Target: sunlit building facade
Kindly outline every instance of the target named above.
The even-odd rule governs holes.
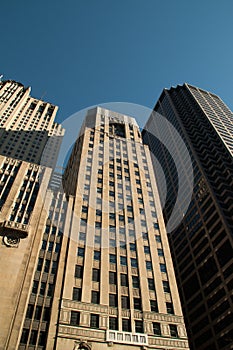
[[[96,350],[109,348],[126,350],[151,349],[189,349],[177,287],[154,174],[148,147],[143,145],[141,135],[135,119],[97,107],[88,112],[63,175],[62,187],[59,187],[60,178],[59,174],[51,181],[52,168],[39,163],[39,157],[27,161],[29,150],[25,147],[22,159],[14,153],[12,157],[4,154],[0,156],[1,194],[0,218],[2,243],[0,247],[1,275],[1,309],[0,318],[1,330],[0,341],[4,349],[89,349]]]

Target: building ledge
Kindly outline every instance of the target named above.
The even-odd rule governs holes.
[[[18,238],[20,239],[25,238],[28,236],[28,232],[29,228],[28,225],[7,220],[1,223],[0,224],[0,235],[3,236],[9,236],[14,238]]]

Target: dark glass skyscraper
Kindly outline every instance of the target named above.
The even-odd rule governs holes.
[[[160,194],[164,201],[164,214],[167,224],[173,214],[175,208],[178,219],[170,233],[169,237],[184,314],[191,341],[191,348],[197,350],[233,349],[233,298],[232,294],[233,284],[233,148],[233,114],[217,95],[187,84],[163,91],[147,123],[143,134],[144,140],[150,147],[155,156],[154,167],[158,179],[158,170],[162,167],[164,172],[162,180],[158,185]],[[188,159],[180,151],[173,130],[174,126],[183,140],[191,158],[192,170],[188,165]],[[168,127],[165,131],[158,127],[157,122],[162,115],[172,128]],[[166,142],[160,142],[162,133]],[[163,191],[165,181],[167,188],[167,193]],[[182,195],[177,202],[180,187]],[[185,211],[185,204],[190,203]],[[173,155],[168,151],[173,149]],[[190,200],[188,197],[191,192]]]

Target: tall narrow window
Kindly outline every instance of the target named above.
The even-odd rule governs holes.
[[[70,325],[74,325],[75,326],[79,325],[80,317],[80,313],[77,311],[71,311],[70,324]]]

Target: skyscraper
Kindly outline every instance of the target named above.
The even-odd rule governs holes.
[[[0,320],[2,329],[0,343],[7,349],[88,349],[97,350],[110,348],[117,349],[188,349],[188,343],[159,199],[148,147],[143,145],[139,129],[134,119],[98,107],[89,111],[86,117],[63,176],[63,191],[59,189],[55,180],[52,189],[48,187],[51,173],[51,168],[18,159],[1,156],[1,171],[4,183],[1,216],[2,229],[1,260],[1,307]]]
[[[17,345],[25,306],[29,296],[28,291],[37,259],[38,247],[41,243],[41,232],[40,223],[41,217],[47,213],[44,200],[53,168],[45,167],[44,164],[54,166],[64,130],[60,125],[54,123],[57,107],[43,101],[34,98],[29,95],[30,89],[15,81],[2,81],[0,85],[1,136],[0,141],[0,223],[1,249],[0,260],[1,276],[0,287],[1,291],[0,318],[1,329],[0,336],[0,344],[3,349],[16,349]]]
[[[48,166],[54,168],[57,158],[64,131],[61,125],[54,122],[58,107],[30,96],[30,87],[25,87],[20,83],[10,80],[0,81],[0,154],[9,157],[25,161]]]
[[[190,335],[192,349],[200,350],[233,349],[233,302],[232,298],[233,278],[233,167],[233,114],[217,95],[187,84],[166,90],[164,90],[155,106],[154,111],[146,124],[143,134],[144,142],[148,144],[155,156],[154,161],[154,170],[158,178],[158,169],[162,166],[164,173],[157,185],[161,196],[164,200],[164,213],[167,223],[172,226],[170,220],[174,210],[179,218],[169,235],[169,239],[187,328]],[[173,132],[173,127],[181,136],[190,155],[191,163],[188,162],[188,157],[182,153]],[[158,128],[157,121],[161,116],[173,126],[167,127],[165,131]],[[165,142],[161,142],[161,131]],[[166,181],[167,193],[164,193],[165,185]],[[179,191],[181,195],[177,202]],[[181,182],[178,174],[182,175]]]

